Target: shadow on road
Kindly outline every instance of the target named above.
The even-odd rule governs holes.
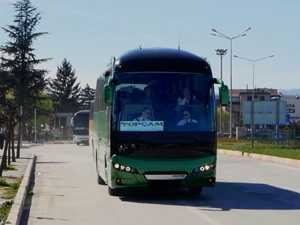
[[[265,184],[245,183],[239,183],[217,182],[215,188],[204,188],[201,196],[190,196],[187,189],[152,189],[154,188],[144,189],[124,190],[123,193],[125,195],[119,198],[123,201],[151,204],[182,205],[197,207],[202,207],[198,210],[219,211],[228,211],[232,209],[259,210],[300,210],[300,193],[295,192],[288,190],[279,188]]]

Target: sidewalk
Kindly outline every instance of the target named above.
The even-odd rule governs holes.
[[[17,193],[14,199],[6,199],[6,193],[4,190],[0,190],[0,206],[7,202],[13,201],[13,204],[7,219],[7,224],[19,224],[19,223],[23,209],[24,203],[28,188],[31,174],[35,160],[35,155],[31,154],[26,151],[31,145],[22,145],[21,151],[20,158],[16,159],[16,162],[11,162],[11,165],[17,170],[9,170],[3,171],[3,175],[0,179],[5,180],[9,184],[21,182]],[[2,158],[3,150],[0,150],[0,156],[1,154],[0,161]],[[2,224],[2,221],[0,221],[0,224]]]
[[[5,192],[0,190],[0,206],[5,203],[13,200],[13,204],[5,224],[11,224],[18,225],[21,219],[28,188],[30,184],[31,175],[35,165],[36,160],[36,156],[26,151],[30,148],[37,146],[41,146],[45,144],[67,144],[74,143],[71,141],[63,141],[59,141],[39,142],[33,143],[23,142],[21,148],[20,158],[15,160],[17,161],[10,164],[17,170],[12,170],[4,171],[3,175],[0,179],[4,179],[8,184],[21,182],[17,193],[14,199],[5,199]],[[0,161],[2,158],[3,150],[0,150]],[[4,224],[3,221],[0,220],[0,225]]]

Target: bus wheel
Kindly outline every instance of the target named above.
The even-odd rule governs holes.
[[[202,187],[189,187],[189,193],[192,195],[201,195],[202,189]]]
[[[114,196],[119,196],[121,193],[121,189],[113,189],[109,187],[108,188],[109,195]]]

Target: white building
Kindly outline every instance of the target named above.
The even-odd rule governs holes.
[[[291,124],[293,122],[297,123],[300,122],[300,99],[289,99],[291,100],[286,100],[286,111],[287,115],[289,115]]]

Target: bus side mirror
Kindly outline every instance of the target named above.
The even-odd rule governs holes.
[[[225,83],[221,80],[222,79],[214,78],[214,80],[213,80],[215,84],[219,84],[222,86],[220,87],[219,88],[219,92],[220,102],[221,106],[227,106],[229,102],[229,99],[228,86],[224,84]]]
[[[111,106],[112,105],[113,97],[113,82],[111,77],[110,77],[107,84],[105,85],[104,86],[104,101],[107,106]]]
[[[228,90],[228,86],[226,85],[221,85],[223,86],[219,87],[219,91],[220,101],[221,106],[227,106],[229,102],[229,99],[228,94],[229,96]]]

